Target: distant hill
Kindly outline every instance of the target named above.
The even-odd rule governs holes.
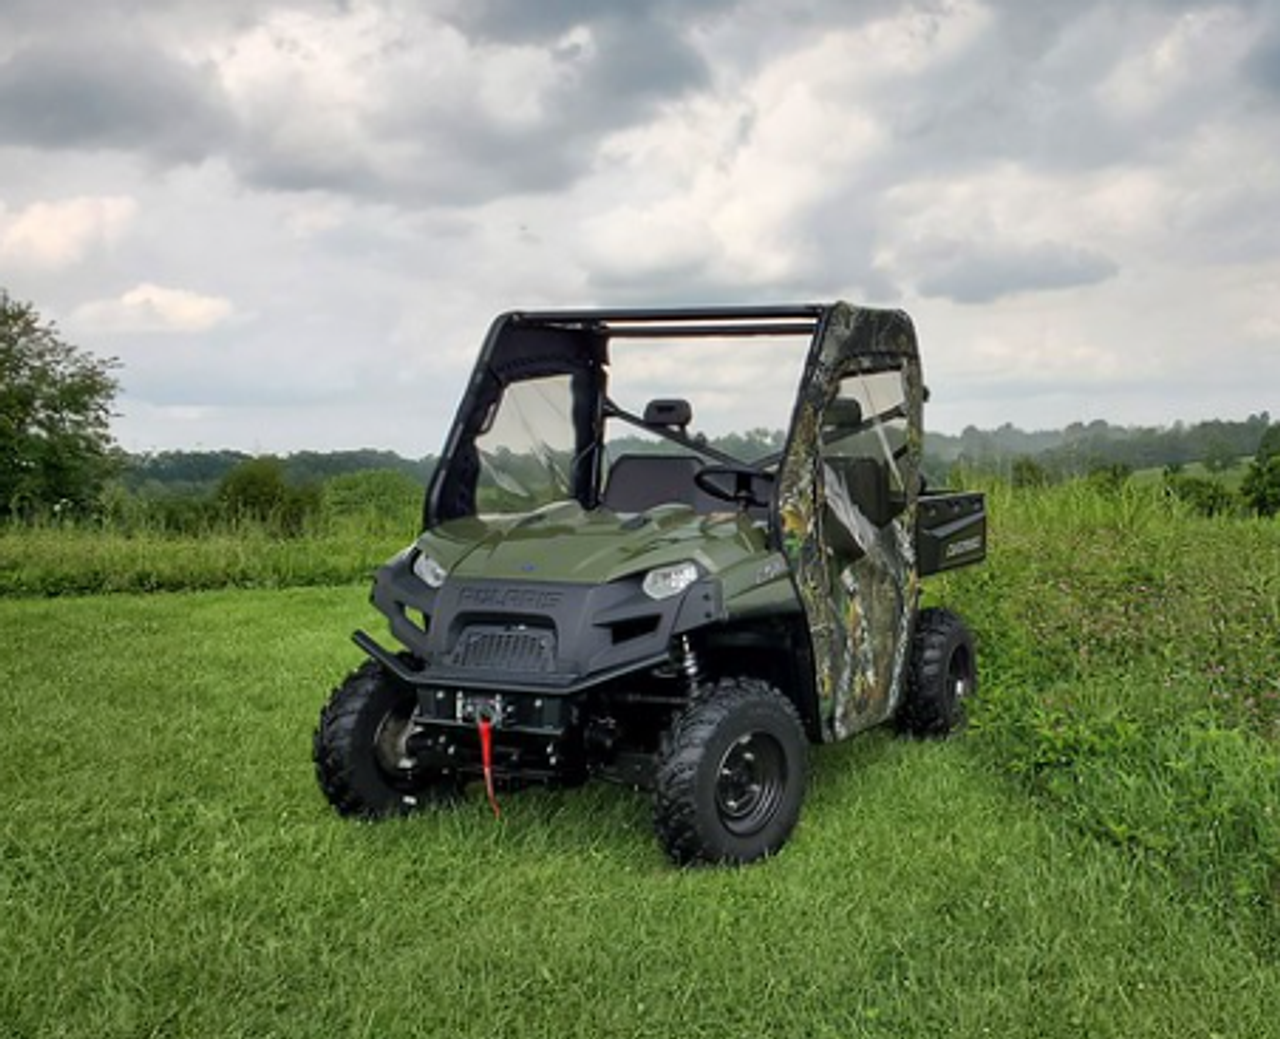
[[[1240,459],[1254,455],[1272,419],[1265,411],[1241,421],[1212,420],[1190,425],[1178,422],[1169,427],[1132,427],[1112,425],[1102,420],[1072,424],[1060,431],[1025,432],[1007,423],[990,432],[970,426],[957,436],[926,434],[925,453],[932,466],[944,470],[956,464],[975,470],[1008,474],[1017,459],[1032,459],[1049,474],[1058,477],[1081,475],[1099,467],[1120,465],[1135,470],[1201,463],[1211,470],[1228,469]]]
[[[122,477],[125,487],[135,493],[156,493],[191,494],[209,492],[236,466],[255,457],[243,452],[225,451],[169,451],[154,453],[127,455]],[[317,483],[339,475],[374,470],[389,470],[407,474],[425,485],[436,463],[433,455],[412,461],[390,451],[370,449],[332,452],[299,452],[281,456],[286,478],[292,484],[301,485]]]

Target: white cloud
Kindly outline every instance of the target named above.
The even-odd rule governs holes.
[[[225,323],[233,317],[234,309],[232,302],[224,297],[203,295],[187,290],[164,287],[151,283],[142,283],[115,299],[96,301],[83,305],[73,313],[72,319],[78,326],[101,333],[141,333],[162,332],[192,334],[207,332]]]
[[[54,5],[25,3],[31,33],[95,37],[51,62],[34,53],[11,69],[0,229],[0,281],[73,329],[84,347],[123,358],[128,442],[173,446],[390,444],[411,452],[437,449],[489,319],[506,308],[754,302],[846,296],[861,304],[902,306],[916,318],[939,411],[956,424],[1171,421],[1276,408],[1280,244],[1280,95],[1270,74],[1280,10],[1273,4],[1183,0],[1134,4],[927,0],[921,3],[736,0],[532,4],[519,0],[241,0],[220,4],[102,1],[131,15],[82,25],[55,17]],[[743,428],[784,393],[772,355],[727,366],[704,349],[636,365],[633,391],[690,395],[703,425]],[[116,50],[111,25],[127,26],[132,54],[183,59],[167,79],[119,56],[87,80],[66,55]],[[140,331],[182,336],[181,349],[158,350]],[[3,25],[0,52],[27,44]],[[111,74],[107,99],[82,88]],[[67,98],[64,109],[31,105],[29,98]]]
[[[1193,91],[1202,94],[1212,89],[1215,83],[1230,75],[1247,53],[1254,36],[1254,29],[1242,11],[1223,6],[1185,12],[1161,30],[1156,28],[1151,42],[1123,60],[1097,89],[1099,99],[1129,118],[1145,116]]]
[[[112,246],[123,235],[135,218],[138,206],[130,196],[82,196],[54,202],[41,201],[29,205],[7,218],[0,211],[0,259],[15,265],[28,265],[47,270],[61,270],[83,262],[93,249]]]

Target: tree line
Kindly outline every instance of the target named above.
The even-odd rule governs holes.
[[[379,494],[402,498],[413,487],[419,495],[436,463],[431,456],[409,460],[393,452],[371,449],[255,457],[238,451],[168,451],[130,455],[117,448],[110,431],[111,407],[119,388],[115,358],[98,358],[64,341],[54,324],[43,320],[32,304],[16,300],[0,287],[0,518],[97,515],[115,519],[144,513],[164,526],[182,529],[229,517],[267,518],[290,530],[300,530],[320,510],[326,486],[337,485],[339,499],[363,483],[371,493],[377,479],[357,479],[358,474],[382,473]],[[931,433],[925,437],[925,471],[934,485],[943,485],[954,470],[1003,478],[1018,486],[1031,486],[1084,476],[1121,483],[1134,470],[1162,468],[1170,491],[1206,513],[1234,511],[1238,502],[1265,516],[1280,513],[1280,426],[1264,411],[1240,421],[1217,420],[1166,427],[1124,427],[1098,420],[1055,431],[1024,432],[1008,423],[988,432],[970,425],[957,436]],[[785,445],[783,431],[754,429],[710,439],[709,443],[732,456],[751,460],[776,452]],[[1211,474],[1248,464],[1238,490],[1210,478],[1183,472],[1190,463],[1199,463]],[[645,438],[625,437],[611,445],[616,452],[661,448]]]
[[[1112,425],[1102,420],[1072,424],[1061,430],[1026,432],[1006,423],[988,432],[969,425],[958,435],[926,434],[925,453],[938,465],[959,465],[968,470],[1012,477],[1017,461],[1031,459],[1052,481],[1087,475],[1104,466],[1123,466],[1133,471],[1200,464],[1210,471],[1221,472],[1256,454],[1273,420],[1264,410],[1241,421],[1212,420],[1191,424],[1176,422],[1170,427],[1132,427]]]

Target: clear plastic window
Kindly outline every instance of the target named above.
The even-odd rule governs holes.
[[[572,391],[570,375],[560,375],[514,383],[506,387],[476,442],[481,464],[478,486],[478,511],[489,514],[524,513],[553,501],[571,497],[571,466],[576,440],[572,419]]]
[[[901,371],[891,370],[860,374],[841,380],[835,401],[828,409],[828,419],[824,431],[824,454],[830,457],[872,457],[888,465],[894,489],[902,490],[902,479],[898,460],[906,450],[908,430],[905,387]]]
[[[897,369],[856,374],[841,381],[835,398],[827,406],[822,436],[824,472],[828,503],[853,526],[850,505],[875,526],[881,526],[900,513],[905,503],[905,485],[900,461],[908,449],[908,428],[905,385],[902,372]]]

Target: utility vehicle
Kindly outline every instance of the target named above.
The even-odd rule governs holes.
[[[506,313],[492,323],[426,494],[421,535],[376,574],[371,599],[389,623],[392,647],[359,630],[353,638],[369,658],[333,694],[321,714],[312,749],[320,787],[339,814],[370,817],[398,814],[456,798],[468,782],[482,781],[497,812],[496,792],[534,783],[577,784],[598,777],[651,790],[657,840],[674,863],[746,863],[779,850],[794,829],[805,789],[808,745],[842,739],[886,721],[914,734],[943,734],[957,726],[977,680],[974,640],[952,612],[919,608],[920,577],[985,558],[986,507],[981,494],[925,491],[921,473],[923,382],[913,325],[904,313],[835,303],[790,306]],[[640,408],[610,383],[611,358],[625,350],[662,351],[672,339],[688,344],[761,336],[807,352],[783,449],[765,458],[735,458],[692,431],[692,405],[684,399],[655,399]],[[645,433],[655,449],[618,454],[610,442]]]

